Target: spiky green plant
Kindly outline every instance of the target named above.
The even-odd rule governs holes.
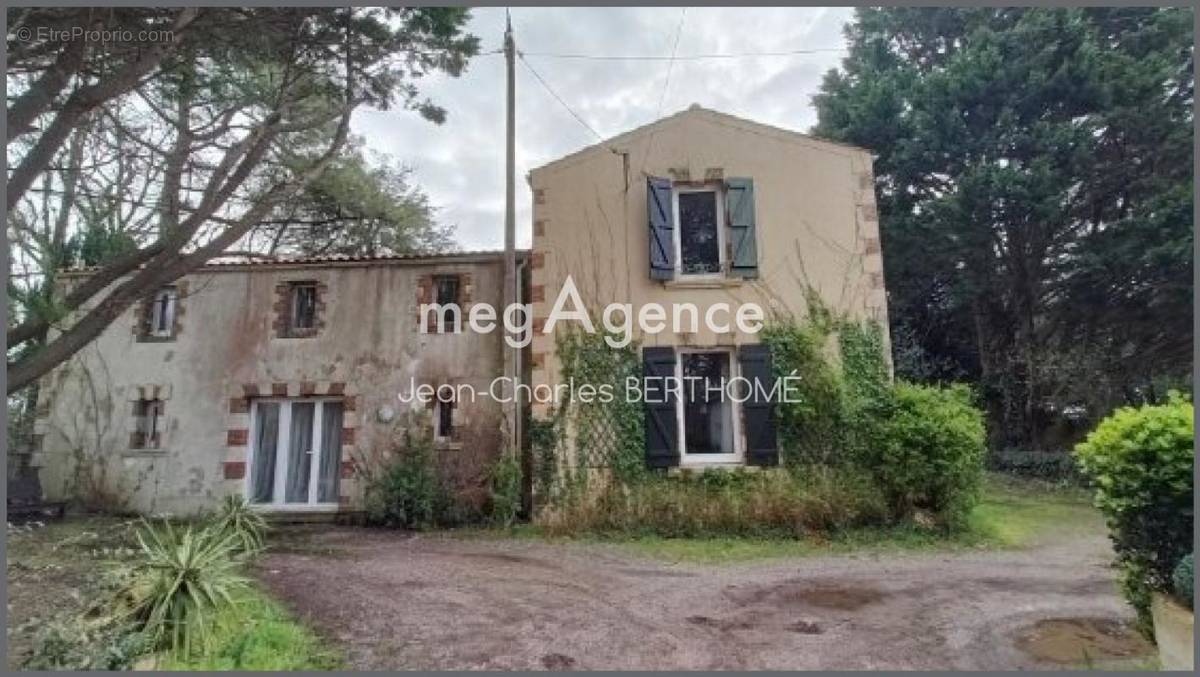
[[[254,511],[244,497],[237,495],[228,495],[224,500],[214,520],[214,526],[221,531],[235,536],[235,545],[242,552],[253,556],[264,548],[264,537],[268,527],[266,520],[261,513]]]
[[[212,620],[219,612],[235,604],[235,595],[245,590],[249,582],[240,574],[234,556],[238,536],[215,528],[176,527],[164,520],[160,528],[144,521],[136,536],[143,556],[134,569],[131,582],[124,593],[129,615],[154,646],[162,646],[184,655],[206,642],[211,630]]]

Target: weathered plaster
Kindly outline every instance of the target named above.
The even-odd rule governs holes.
[[[502,334],[437,334],[418,332],[416,286],[422,275],[469,274],[475,300],[501,305],[502,260],[499,254],[365,262],[357,265],[329,264],[208,267],[188,277],[179,336],[173,342],[140,343],[129,329],[134,316],[116,321],[96,342],[46,378],[44,413],[38,424],[43,438],[36,460],[49,498],[82,498],[80,476],[119,499],[120,507],[145,512],[189,513],[213,507],[221,495],[244,491],[237,464],[246,461],[245,430],[249,429],[249,400],[279,393],[345,398],[342,495],[345,503],[355,504],[361,491],[353,470],[355,458],[379,457],[391,448],[389,427],[376,416],[385,404],[398,412],[406,407],[396,397],[415,377],[418,383],[468,383],[485,392],[493,378],[502,374]],[[314,338],[280,338],[273,329],[277,284],[293,280],[315,280],[322,284],[322,327]],[[166,430],[161,450],[129,450],[129,434],[135,424],[128,404],[144,386],[158,386],[167,395]],[[461,421],[491,422],[492,429],[470,433],[471,450],[443,447],[437,453],[469,455],[491,462],[500,444],[494,402],[483,398],[458,404]]]

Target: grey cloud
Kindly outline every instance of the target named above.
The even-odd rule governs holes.
[[[504,152],[504,62],[500,55],[480,54],[460,78],[432,77],[418,83],[422,91],[449,110],[447,123],[436,126],[407,111],[361,111],[354,119],[354,130],[372,149],[388,153],[414,168],[414,178],[438,207],[441,222],[456,225],[456,238],[461,248],[498,248],[503,242]],[[592,127],[607,138],[656,119],[668,64],[664,61],[605,61],[557,59],[535,56],[537,52],[601,54],[669,54],[680,15],[680,8],[515,8],[512,16],[518,48],[542,77]],[[804,131],[816,120],[810,101],[823,73],[840,62],[841,53],[825,52],[790,57],[675,61],[662,113],[669,114],[694,103],[775,125]],[[689,8],[677,54],[781,51],[844,46],[840,26],[853,15],[848,8]],[[518,62],[517,73],[517,208],[518,244],[529,246],[531,195],[523,176],[529,169],[596,142],[596,138],[580,124]],[[500,47],[504,22],[503,8],[475,9],[469,29],[481,38],[484,51]]]

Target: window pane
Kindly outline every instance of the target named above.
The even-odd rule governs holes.
[[[294,402],[290,404],[291,412],[290,447],[288,454],[288,461],[286,481],[285,500],[290,503],[307,503],[311,468],[311,455],[313,451],[313,430],[315,402]]]
[[[447,402],[439,401],[437,404],[438,415],[437,428],[437,437],[449,438],[452,433],[453,409],[453,402]]]
[[[458,276],[440,276],[436,279],[437,291],[437,298],[436,302],[440,304],[458,304],[459,281]]]
[[[271,503],[274,498],[275,474],[280,404],[273,402],[258,403],[256,408],[255,435],[251,473],[251,502],[260,503]]]
[[[681,263],[682,274],[720,273],[720,258],[717,222],[717,205],[715,191],[679,193]]]
[[[728,381],[730,370],[730,357],[728,353],[693,353],[683,355],[683,375],[685,379],[683,387],[685,449],[687,454],[709,454],[734,453],[732,422],[732,403],[725,395],[723,387]]]
[[[335,503],[339,500],[338,480],[340,475],[343,417],[343,406],[341,402],[327,402],[322,405],[322,434],[318,483],[318,502]]]
[[[315,323],[316,297],[316,287],[312,285],[296,285],[293,289],[292,327],[296,329],[310,329],[314,327]]]
[[[436,303],[444,306],[453,305],[457,306],[459,302],[459,278],[455,274],[435,277],[436,293]],[[459,331],[458,322],[461,318],[461,311],[457,313],[450,309],[444,307],[441,312],[442,316],[441,320],[446,332],[455,332]]]

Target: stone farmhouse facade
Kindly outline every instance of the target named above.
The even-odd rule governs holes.
[[[486,386],[503,368],[502,335],[438,329],[419,314],[420,303],[457,302],[465,312],[478,302],[500,307],[504,257],[495,251],[424,256],[349,257],[334,256],[272,262],[211,264],[164,288],[117,320],[94,342],[43,380],[39,400],[37,465],[47,499],[69,499],[140,512],[186,514],[214,507],[225,494],[240,494],[270,510],[328,513],[359,506],[362,474],[397,444],[405,423],[413,419],[434,429],[437,457],[468,494],[483,492],[483,474],[501,451],[500,409],[493,401],[402,403],[397,396],[412,390],[411,383]],[[81,271],[66,274],[67,282],[86,273]]]
[[[701,318],[718,305],[759,304],[770,323],[804,316],[811,293],[837,313],[888,324],[871,155],[866,151],[693,106],[686,110],[546,164],[527,174],[533,197],[532,250],[518,252],[523,301],[531,305],[532,343],[518,353],[505,347],[503,331],[440,330],[419,313],[421,303],[458,303],[465,319],[474,305],[486,302],[502,312],[503,253],[469,252],[426,256],[332,257],[209,265],[156,292],[116,321],[94,342],[44,379],[40,390],[35,461],[48,499],[71,499],[146,513],[191,513],[212,508],[224,495],[239,494],[268,511],[334,513],[360,509],[365,479],[417,419],[433,431],[436,459],[465,495],[487,500],[486,473],[505,447],[505,409],[492,398],[425,404],[398,399],[416,384],[468,386],[485,392],[512,359],[528,385],[553,387],[564,380],[555,334],[544,331],[551,308],[569,278],[589,310],[611,304],[693,304]],[[645,461],[651,468],[776,465],[778,457],[772,404],[757,398],[742,402],[688,394],[645,404]],[[759,335],[741,330],[727,314],[728,331],[699,326],[634,335],[645,376],[765,381],[772,376],[771,357]],[[550,417],[552,404],[534,401],[523,407],[522,419]],[[582,463],[576,440],[567,439],[560,462]],[[533,464],[528,435],[520,443],[527,472]],[[67,272],[67,285],[88,271]]]

